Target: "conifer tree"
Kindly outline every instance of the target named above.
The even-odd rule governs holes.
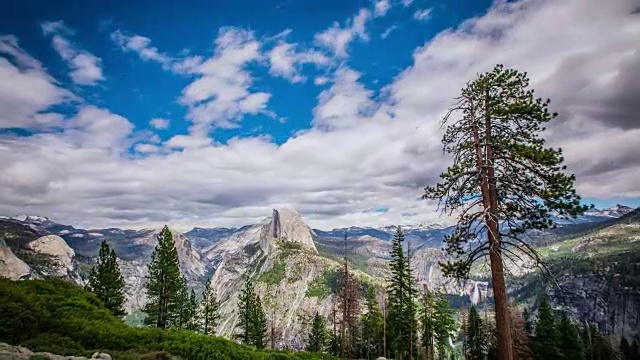
[[[342,358],[350,358],[354,356],[357,349],[358,325],[360,310],[360,293],[359,282],[349,270],[348,264],[345,259],[345,264],[341,274],[342,279],[338,296],[338,308],[341,314],[340,329],[340,353]]]
[[[436,297],[433,318],[433,327],[434,339],[437,346],[438,354],[440,360],[444,360],[446,355],[446,351],[449,346],[449,340],[453,331],[456,329],[456,325],[453,311],[445,297],[441,293]]]
[[[472,306],[469,311],[467,322],[467,328],[464,341],[468,350],[469,360],[481,360],[485,358],[488,348],[489,339],[486,333],[484,326],[475,306]]]
[[[551,360],[558,359],[561,355],[559,351],[559,334],[556,325],[555,317],[552,309],[548,302],[547,297],[543,295],[539,300],[538,314],[535,329],[535,333],[534,350],[539,360]]]
[[[324,351],[325,346],[327,339],[326,324],[325,319],[316,312],[312,321],[311,328],[308,337],[306,346],[306,350],[312,352],[320,352]]]
[[[564,312],[558,325],[559,341],[559,347],[565,360],[579,360],[583,359],[583,348],[578,329],[569,319]]]
[[[526,307],[523,309],[522,316],[522,317],[525,323],[525,329],[527,332],[527,333],[531,335],[533,332],[533,327],[531,321],[531,316],[528,309]]]
[[[417,343],[416,324],[416,310],[415,303],[416,291],[413,282],[413,278],[409,261],[403,250],[404,235],[400,227],[398,227],[392,243],[390,267],[391,271],[391,276],[387,290],[388,298],[388,344],[391,356],[395,357],[408,359],[414,353],[413,349]]]
[[[180,289],[178,293],[179,310],[178,310],[175,321],[173,325],[178,328],[186,328],[189,318],[189,295],[186,278],[182,277],[180,281]]]
[[[180,293],[182,289],[182,281],[178,254],[169,228],[165,225],[161,231],[157,238],[158,243],[152,254],[151,261],[148,267],[148,272],[146,285],[146,290],[148,301],[143,310],[147,315],[144,321],[145,325],[165,329],[175,324],[180,314],[181,305]]]
[[[531,258],[539,265],[543,265],[537,251],[520,236],[531,229],[541,230],[555,226],[552,211],[563,217],[574,217],[584,212],[588,207],[580,205],[580,198],[574,190],[575,177],[564,172],[561,149],[545,148],[545,140],[540,136],[545,124],[557,116],[548,112],[548,102],[534,97],[526,74],[497,65],[492,71],[481,75],[463,89],[457,103],[445,116],[443,123],[449,122],[442,140],[445,152],[453,154],[454,162],[441,177],[443,181],[435,186],[425,188],[424,198],[438,200],[443,204],[442,211],[448,214],[454,212],[458,213],[458,222],[453,234],[446,239],[446,251],[452,258],[442,266],[445,274],[460,278],[466,278],[473,263],[479,259],[489,256],[495,305],[498,352],[500,360],[512,360],[512,343],[508,317],[508,307],[503,261],[523,254]]]
[[[118,317],[122,317],[126,314],[123,308],[125,300],[125,295],[124,290],[125,282],[120,270],[115,253],[103,239],[99,252],[98,258],[95,265],[90,272],[87,286],[87,290],[95,294],[104,304],[107,309],[114,315]]]
[[[267,329],[267,323],[265,314],[259,296],[255,293],[255,289],[252,281],[248,277],[245,281],[245,285],[239,297],[239,316],[240,320],[238,326],[242,330],[238,336],[243,343],[252,345],[258,348],[264,348],[265,344],[265,336]]]
[[[370,286],[367,291],[366,300],[367,313],[363,315],[362,322],[363,350],[362,355],[368,359],[376,358],[383,355],[383,317],[377,301],[375,288]]]
[[[435,360],[435,344],[434,325],[435,301],[425,284],[423,291],[420,316],[421,330],[421,345],[423,349],[424,357],[429,360]]]
[[[198,328],[198,319],[197,314],[198,306],[195,291],[193,288],[191,291],[188,302],[187,321],[186,330],[196,331]]]
[[[204,289],[202,293],[202,297],[200,306],[202,310],[202,332],[206,335],[210,334],[215,335],[215,330],[219,316],[219,305],[214,289],[211,288],[211,279],[209,278],[206,283]]]

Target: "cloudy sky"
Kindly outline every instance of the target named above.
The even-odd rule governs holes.
[[[578,191],[588,202],[604,207],[618,203],[640,205],[640,0],[523,0],[517,1],[441,0],[279,0],[189,1],[23,1],[3,2],[0,21],[0,215],[37,214],[64,223],[87,227],[148,227],[166,223],[179,228],[242,225],[270,215],[270,208],[287,205],[297,208],[313,226],[324,228],[441,221],[433,203],[419,200],[423,187],[434,183],[450,161],[441,151],[439,121],[462,86],[497,63],[529,72],[537,95],[551,98],[553,110],[560,113],[545,135],[551,145],[564,147],[568,169],[576,174]]]

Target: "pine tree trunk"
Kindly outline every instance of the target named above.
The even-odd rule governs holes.
[[[485,91],[485,133],[487,174],[486,179],[488,184],[489,206],[489,214],[487,217],[487,223],[489,230],[490,259],[495,306],[496,319],[498,359],[503,360],[512,360],[512,345],[511,332],[509,324],[509,313],[506,292],[506,288],[501,250],[501,241],[497,213],[498,204],[494,163],[493,162],[493,146],[491,136],[491,119],[489,99],[489,88],[487,87]]]

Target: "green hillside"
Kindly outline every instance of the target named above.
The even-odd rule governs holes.
[[[29,280],[16,282],[0,278],[0,342],[23,345],[34,351],[45,351],[63,355],[90,355],[97,350],[111,354],[116,359],[142,359],[145,354],[157,352],[165,352],[183,359],[328,359],[330,356],[308,353],[290,353],[279,351],[259,350],[218,337],[204,335],[184,330],[166,330],[138,328],[129,326],[110,314],[96,297],[80,288],[67,282],[56,280]]]

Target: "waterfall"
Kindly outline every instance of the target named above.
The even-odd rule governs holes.
[[[480,301],[480,294],[477,282],[474,282],[474,287],[473,292],[470,298],[472,304],[475,305]]]

